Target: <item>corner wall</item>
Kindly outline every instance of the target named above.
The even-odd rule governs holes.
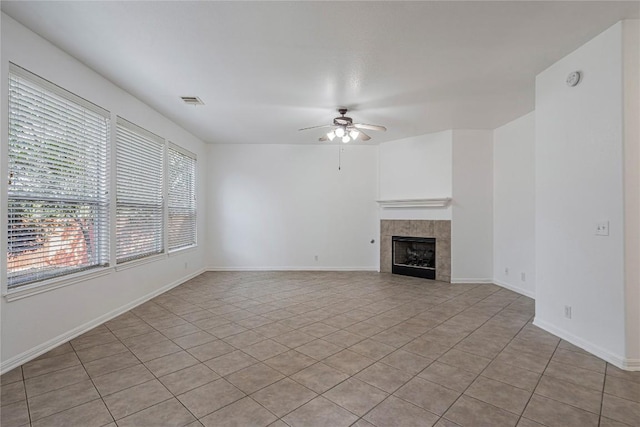
[[[453,175],[452,184],[453,190],[451,236],[451,283],[491,283],[493,276],[493,137],[492,130],[453,130]]]
[[[494,130],[493,173],[493,271],[494,283],[528,296],[535,298],[535,113],[532,112]]]
[[[535,160],[536,182],[536,313],[535,324],[619,366],[625,365],[624,239],[623,206],[623,147],[622,24],[618,23],[539,74],[536,79],[536,141]],[[569,72],[582,71],[582,80],[576,87],[568,87],[565,81]],[[596,235],[596,224],[605,221],[609,222],[609,236]],[[571,306],[571,318],[565,317],[565,306]]]
[[[9,302],[5,297],[0,297],[1,338],[0,370],[4,372],[37,356],[156,294],[180,283],[201,272],[204,268],[206,216],[205,204],[198,202],[198,222],[199,248],[176,253],[146,264],[127,268],[110,268],[105,275]],[[53,45],[2,13],[1,81],[2,95],[0,101],[2,129],[7,129],[8,70],[10,61],[96,104],[188,149],[197,154],[198,187],[203,190],[206,184],[204,173],[208,168],[205,144],[195,137]],[[7,153],[6,132],[2,132],[0,150],[0,176],[6,177]],[[2,241],[6,241],[6,205],[2,204],[0,223]],[[6,179],[0,185],[3,201],[7,193]],[[205,192],[200,189],[197,200],[204,200]]]

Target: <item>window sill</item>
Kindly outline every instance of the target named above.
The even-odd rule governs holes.
[[[116,265],[115,270],[117,271],[121,271],[136,267],[142,265],[164,259],[166,259],[167,255],[166,253],[161,253],[159,254],[153,255],[146,257],[125,262],[122,264]]]
[[[104,267],[97,270],[91,270],[54,278],[32,284],[21,286],[20,288],[13,290],[8,290],[4,296],[8,303],[10,302],[71,285],[111,274],[115,268],[111,267]]]
[[[186,253],[194,252],[198,249],[198,245],[194,245],[182,248],[173,250],[168,253],[169,257],[170,257]]]

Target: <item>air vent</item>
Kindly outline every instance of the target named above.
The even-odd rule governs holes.
[[[191,105],[204,105],[204,102],[199,98],[195,96],[182,96],[181,98],[186,104]]]

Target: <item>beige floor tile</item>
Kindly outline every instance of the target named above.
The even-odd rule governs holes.
[[[234,426],[252,426],[256,427],[269,426],[273,422],[277,420],[275,416],[250,398],[251,397],[245,397],[205,417],[201,421],[205,427]]]
[[[277,323],[273,323],[258,327],[259,328],[252,329],[252,331],[267,338],[271,338],[288,332],[293,331],[293,328],[280,324],[276,322]]]
[[[234,323],[227,324],[208,329],[206,331],[216,337],[220,339],[224,338],[241,333],[247,331],[247,328]]]
[[[321,338],[325,336],[335,332],[339,330],[339,329],[333,326],[328,325],[322,322],[318,322],[306,326],[299,329],[299,331],[312,336],[316,338]],[[347,328],[348,332],[357,333],[356,331],[352,331]]]
[[[225,376],[257,363],[259,363],[258,360],[239,350],[236,350],[231,352],[207,361],[204,363],[211,369],[221,376]]]
[[[350,350],[370,358],[374,360],[378,360],[391,353],[396,350],[394,347],[375,341],[371,339],[366,339],[348,348]]]
[[[353,375],[376,362],[374,360],[349,350],[344,350],[327,358],[323,361],[325,364],[348,374]]]
[[[153,375],[144,365],[140,364],[125,369],[94,378],[93,380],[94,384],[98,391],[103,397],[125,389],[154,379]]]
[[[305,404],[283,418],[286,423],[292,427],[324,427],[328,426],[337,427],[344,427],[349,426],[356,421],[358,417],[330,401],[320,396]]]
[[[340,347],[346,348],[359,342],[365,339],[365,338],[359,335],[344,330],[340,330],[325,336],[322,339]]]
[[[461,393],[452,390],[418,377],[415,377],[394,393],[395,396],[412,403],[435,414],[442,415],[458,398]]]
[[[103,401],[100,399],[89,402],[38,420],[32,423],[32,427],[64,427],[71,426],[94,427],[99,427],[104,426],[113,420]]]
[[[621,378],[608,375],[605,384],[604,392],[614,396],[639,403],[640,403],[640,383],[638,383]]]
[[[142,322],[133,326],[123,328],[112,331],[113,335],[115,335],[118,339],[122,340],[128,338],[146,334],[154,332],[154,330],[149,324]]]
[[[202,330],[191,323],[175,326],[165,329],[159,330],[166,338],[173,339],[199,332]]]
[[[506,363],[500,362],[495,360],[482,372],[482,376],[496,380],[525,390],[532,391],[534,390],[540,378],[540,374]]]
[[[167,375],[159,378],[159,379],[167,389],[175,395],[178,395],[216,380],[220,377],[217,373],[213,371],[203,364],[198,364]]]
[[[277,355],[264,361],[264,363],[273,368],[288,376],[293,374],[317,362],[316,360],[304,354],[294,350],[291,350]]]
[[[227,380],[245,393],[250,394],[267,386],[283,378],[284,375],[272,368],[262,363],[258,363],[236,372],[226,377]]]
[[[91,378],[96,377],[128,367],[139,364],[141,361],[130,352],[126,352],[103,358],[84,364],[84,367]]]
[[[243,348],[243,351],[253,357],[261,361],[271,358],[280,354],[288,351],[289,348],[271,339],[267,339]]]
[[[417,376],[456,391],[462,392],[476,379],[477,374],[446,364],[438,362],[434,362],[421,372]]]
[[[404,371],[413,375],[417,374],[433,362],[433,359],[426,358],[417,354],[400,349],[381,359],[380,362],[384,363]]]
[[[592,355],[584,354],[562,349],[558,349],[554,354],[552,360],[562,363],[597,372],[604,373],[606,368],[606,362]]]
[[[84,334],[78,337],[71,340],[70,343],[76,351],[80,350],[94,346],[111,342],[118,341],[118,339],[113,333],[108,330],[104,332]]]
[[[322,360],[332,355],[342,351],[343,347],[342,347],[321,339],[317,339],[301,346],[296,348],[295,350],[304,354],[317,360]]]
[[[115,341],[107,344],[99,345],[76,351],[78,357],[82,363],[86,363],[106,357],[122,353],[129,351],[127,347],[119,341]]]
[[[225,338],[224,341],[232,346],[240,349],[244,348],[261,341],[265,339],[265,337],[253,331],[249,330],[248,331]]]
[[[315,392],[287,378],[285,378],[252,394],[251,397],[278,417],[282,417],[309,401],[317,396]]]
[[[0,376],[0,385],[6,385],[14,382],[21,381],[23,380],[22,371],[22,367],[17,367],[8,372],[5,373]]]
[[[77,365],[64,369],[36,377],[31,378],[24,381],[24,385],[27,395],[31,397],[81,382],[89,379],[89,377],[82,365]],[[3,397],[4,395],[4,386],[3,388]]]
[[[486,403],[490,404],[518,415],[522,413],[531,396],[531,392],[480,376],[469,387],[464,394]]]
[[[534,372],[539,374],[543,373],[546,367],[549,362],[548,358],[535,355],[528,353],[520,353],[505,349],[493,360],[502,364],[508,364]]]
[[[453,349],[438,358],[438,362],[457,367],[464,370],[478,374],[484,370],[492,360],[490,359]]]
[[[606,417],[601,417],[599,427],[629,427],[629,425],[611,419]]]
[[[386,364],[378,362],[366,368],[358,373],[355,377],[388,393],[392,393],[411,379],[412,375]]]
[[[25,380],[34,377],[61,370],[76,365],[80,365],[80,361],[75,353],[66,353],[66,354],[39,360],[28,362],[22,366],[23,375]]]
[[[170,340],[159,332],[152,329],[152,331],[141,335],[133,336],[126,338],[120,340],[125,345],[131,350],[141,348],[147,347],[161,342],[167,342]]]
[[[81,382],[59,389],[42,394],[28,399],[30,417],[32,421],[40,419],[45,417],[96,399],[100,397],[91,380],[86,380]]]
[[[342,407],[359,416],[362,416],[386,398],[389,394],[360,380],[354,378],[350,378],[334,387],[322,395]]]
[[[73,352],[75,351],[69,342],[68,342],[58,346],[51,350],[39,356],[35,360],[40,360]]]
[[[0,396],[0,406],[3,406],[21,401],[26,400],[25,383],[21,381],[16,382],[0,386],[1,393]]]
[[[196,421],[194,416],[175,398],[173,398],[155,405],[129,416],[117,421],[118,427],[181,427]]]
[[[605,393],[603,397],[602,410],[602,415],[613,420],[625,423],[634,426],[639,425],[640,415],[640,403],[635,402],[613,396]]]
[[[349,375],[328,366],[321,362],[320,362],[302,370],[291,376],[292,379],[317,393],[322,393],[333,387],[337,384],[349,378]]]
[[[113,417],[117,420],[123,418],[161,402],[170,399],[173,395],[157,380],[153,380],[123,390],[104,397],[103,399]]]
[[[602,398],[602,392],[589,389],[562,381],[555,378],[543,375],[535,391],[536,394],[592,412],[596,414],[600,414],[600,409]]]
[[[219,379],[203,386],[196,388],[178,396],[177,397],[188,410],[199,419],[207,415],[244,397],[246,395],[224,379]]]
[[[607,364],[606,372],[607,376],[612,376],[617,378],[621,378],[625,380],[640,383],[640,371],[628,371],[622,370],[610,364]]]
[[[182,348],[187,349],[201,345],[218,339],[218,338],[204,331],[200,331],[192,334],[181,336],[182,337],[173,338],[173,342]]]
[[[414,353],[428,359],[437,359],[452,349],[449,344],[443,344],[423,339],[425,338],[420,337],[408,343],[401,348],[402,350]]]
[[[145,347],[136,347],[131,350],[138,359],[143,362],[147,362],[154,359],[164,356],[182,351],[182,348],[177,345],[171,341],[167,340]]]
[[[563,403],[534,394],[523,413],[523,417],[536,421],[548,427],[598,427],[599,416],[589,412]]]
[[[491,405],[469,397],[461,396],[451,407],[443,417],[463,427],[480,426],[503,427],[515,427],[518,421],[518,416]]]
[[[236,349],[230,345],[222,340],[217,340],[212,342],[191,348],[187,351],[197,359],[202,362],[212,359],[231,352]]]
[[[30,421],[28,408],[26,399],[14,403],[2,406],[0,410],[0,426],[18,427],[28,425]]]
[[[199,363],[192,355],[185,351],[181,351],[154,359],[145,363],[145,365],[157,378],[168,374]]]
[[[419,407],[393,396],[389,397],[364,416],[364,419],[377,427],[397,427],[401,426],[422,427],[431,427],[438,420],[438,416]]]

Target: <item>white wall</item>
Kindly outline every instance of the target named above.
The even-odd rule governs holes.
[[[625,226],[624,230],[625,242],[625,288],[627,340],[626,356],[628,365],[640,370],[640,214],[640,78],[640,20],[628,20],[623,22],[623,34],[624,134],[625,212]]]
[[[379,255],[379,225],[376,200],[377,186],[377,146],[337,145],[253,145],[214,145],[210,147],[208,183],[210,256],[208,262],[210,267],[218,269],[358,269],[377,270]],[[338,170],[340,149],[341,153],[342,170]]]
[[[494,130],[493,157],[493,275],[495,283],[531,297],[535,297],[535,163],[535,113],[532,112]]]
[[[622,126],[623,120],[621,23],[618,23],[539,74],[536,79],[536,151],[535,160],[536,182],[536,324],[620,366],[623,362],[625,351],[625,321],[623,247],[623,145]],[[566,75],[575,70],[580,70],[584,77],[578,86],[571,88],[565,84]],[[598,221],[609,221],[609,236],[595,236],[595,228]],[[565,306],[572,306],[572,320],[564,317]]]
[[[453,190],[452,213],[452,265],[451,278],[452,282],[491,282],[493,277],[493,182],[492,164],[493,160],[493,132],[489,130],[453,130],[453,175],[452,186]]]
[[[168,285],[174,285],[202,270],[206,251],[203,244],[197,249],[163,258],[159,261],[120,271],[110,270],[108,275],[9,302],[3,297],[0,302],[2,347],[1,352],[1,370],[5,371],[80,333],[83,329],[109,317],[133,302],[138,301]],[[2,14],[1,88],[2,130],[7,128],[7,116],[4,109],[7,104],[7,86],[9,61],[13,62],[103,107],[127,119],[196,153],[198,157],[198,184],[201,189],[205,188],[204,171],[208,170],[205,146],[201,141],[114,85],[6,15]],[[206,230],[206,213],[204,204],[198,203],[199,215],[198,225],[201,243]],[[0,176],[6,176],[6,132],[2,133]],[[2,241],[6,241],[6,207],[3,203],[1,219]],[[6,180],[1,181],[2,200],[6,195]],[[205,192],[200,190],[198,200],[204,200]]]
[[[379,179],[378,200],[384,200],[418,199],[431,198],[450,198],[452,193],[452,130],[429,134],[379,144]],[[416,219],[451,220],[451,207],[441,208],[380,208],[380,219]]]

